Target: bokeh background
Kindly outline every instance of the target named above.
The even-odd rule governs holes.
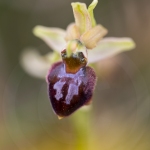
[[[71,5],[72,0],[0,0],[0,150],[63,150],[74,150],[76,134],[73,128],[73,123],[69,117],[60,121],[54,114],[51,108],[47,94],[46,81],[32,77],[25,73],[20,64],[20,55],[25,48],[31,47],[36,48],[44,55],[51,50],[44,42],[37,38],[32,33],[33,26],[40,25],[58,27],[65,29],[69,23],[74,21]],[[91,131],[84,136],[92,137],[89,145],[87,149],[98,150],[150,150],[150,98],[149,94],[150,90],[150,6],[150,0],[99,0],[99,3],[95,10],[95,19],[109,30],[108,36],[121,37],[129,37],[133,38],[137,46],[133,51],[125,52],[114,57],[101,61],[96,64],[96,72],[98,77],[98,81],[93,99],[93,108],[90,121]],[[91,0],[80,0],[88,5],[91,3]]]

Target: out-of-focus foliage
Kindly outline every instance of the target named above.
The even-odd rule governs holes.
[[[19,64],[19,57],[22,50],[26,47],[32,46],[38,48],[43,55],[49,52],[49,47],[42,41],[34,37],[31,31],[34,26],[38,24],[46,26],[60,27],[65,29],[68,24],[73,21],[72,10],[70,6],[70,1],[50,0],[1,0],[0,5],[0,79],[0,149],[5,150],[39,150],[60,149],[71,150],[75,149],[76,132],[73,127],[72,122],[72,117],[59,121],[53,113],[47,95],[46,83],[41,80],[36,79],[29,76],[23,71]],[[91,115],[91,122],[86,125],[91,125],[91,129],[86,135],[83,131],[83,137],[90,137],[90,141],[87,147],[96,150],[121,150],[119,149],[128,150],[146,150],[150,148],[150,100],[149,96],[150,78],[150,69],[149,65],[150,61],[150,41],[150,2],[145,0],[101,0],[95,11],[95,16],[96,20],[104,25],[109,31],[108,36],[122,37],[123,36],[132,37],[137,45],[136,49],[132,51],[124,53],[110,59],[101,61],[96,64],[96,71],[98,75],[98,81],[94,95],[93,102],[93,112]],[[82,0],[89,5],[91,1]]]

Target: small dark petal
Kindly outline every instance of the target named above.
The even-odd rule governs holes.
[[[91,101],[96,80],[96,76],[94,70],[90,67],[86,66],[80,67],[80,69],[75,73],[67,73],[66,70],[65,65],[63,62],[59,62],[54,64],[49,72],[47,77],[48,87],[48,91],[50,100],[54,111],[58,116],[63,117],[69,116],[71,114],[75,111],[82,106],[87,104]]]

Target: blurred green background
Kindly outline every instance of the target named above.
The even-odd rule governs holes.
[[[44,42],[37,38],[32,33],[33,26],[40,25],[63,28],[65,29],[69,23],[74,21],[71,5],[72,0],[0,0],[0,150],[64,150],[75,150],[76,133],[73,127],[72,116],[59,121],[53,112],[47,94],[47,89],[45,81],[32,77],[25,73],[20,64],[20,56],[23,49],[30,47],[37,48],[43,55],[51,50]],[[98,77],[98,81],[93,99],[93,108],[90,122],[85,123],[91,126],[91,131],[85,134],[81,132],[85,138],[88,137],[91,139],[88,144],[86,142],[87,149],[98,150],[150,150],[150,99],[149,95],[150,89],[150,7],[150,1],[146,0],[99,0],[99,3],[95,10],[95,17],[97,21],[107,28],[109,32],[107,36],[122,37],[129,37],[133,38],[138,47],[132,51],[128,51],[111,58],[101,61],[96,64],[96,70]],[[91,3],[91,0],[81,0],[88,5]]]

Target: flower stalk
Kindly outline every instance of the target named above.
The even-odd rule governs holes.
[[[75,113],[71,118],[72,125],[75,132],[75,150],[90,150],[90,133],[92,128],[91,127],[91,114],[92,108],[90,104],[89,106],[85,106]]]

